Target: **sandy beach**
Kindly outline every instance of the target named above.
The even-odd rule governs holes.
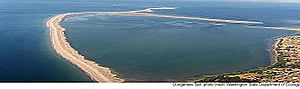
[[[80,69],[93,80],[97,82],[107,83],[118,82],[124,82],[125,80],[118,77],[117,76],[117,75],[112,73],[112,72],[109,68],[101,66],[95,62],[91,61],[87,59],[71,46],[66,37],[64,32],[66,29],[60,26],[60,23],[66,18],[74,16],[89,14],[105,14],[116,15],[137,16],[147,16],[165,18],[187,19],[196,20],[206,21],[217,22],[229,23],[246,24],[262,24],[264,23],[260,22],[245,21],[231,20],[214,19],[206,18],[189,17],[183,16],[176,16],[164,15],[147,13],[143,13],[131,11],[127,11],[129,12],[91,12],[71,13],[62,14],[52,17],[47,23],[47,25],[50,31],[50,35],[51,41],[52,46],[55,51],[55,52]]]
[[[90,61],[86,59],[73,48],[67,40],[67,39],[64,32],[66,30],[60,26],[60,22],[64,21],[62,20],[69,14],[60,14],[62,15],[58,15],[50,19],[47,23],[48,26],[50,30],[51,41],[53,49],[60,55],[64,58],[71,63],[75,65],[83,71],[93,80],[97,82],[123,82],[124,80],[119,78],[114,74],[112,72],[109,68],[103,67],[92,61]]]

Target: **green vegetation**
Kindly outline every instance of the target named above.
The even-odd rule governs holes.
[[[277,52],[277,62],[273,65],[269,67],[261,69],[246,71],[239,72],[228,74],[218,75],[214,76],[204,77],[203,78],[196,81],[197,82],[283,82],[281,81],[288,82],[300,82],[300,76],[299,72],[300,64],[300,45],[299,47],[300,40],[300,36],[288,36],[290,37],[279,38],[280,44],[276,47],[278,48],[273,47]]]
[[[273,64],[272,68],[286,68],[287,66],[286,65],[286,61],[282,60],[285,58],[281,55],[278,56],[278,61],[274,66]]]
[[[219,75],[217,76],[213,76],[205,77],[199,80],[195,81],[196,82],[257,82],[259,81],[246,79],[241,79],[237,76],[233,77],[224,75]]]

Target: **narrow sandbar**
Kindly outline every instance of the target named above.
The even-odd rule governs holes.
[[[83,71],[93,80],[99,82],[123,82],[124,80],[117,77],[116,76],[116,75],[112,73],[112,71],[108,68],[100,66],[96,63],[92,61],[86,59],[73,48],[71,46],[67,40],[67,39],[64,32],[66,30],[60,26],[60,22],[64,21],[62,20],[69,14],[60,14],[62,15],[58,15],[50,19],[47,23],[48,26],[50,30],[51,41],[53,49],[61,56],[71,63],[75,65]]]
[[[116,15],[137,16],[147,16],[156,17],[167,18],[186,19],[197,20],[206,21],[219,22],[228,23],[249,24],[264,24],[261,22],[244,21],[232,20],[212,19],[208,18],[186,17],[188,16],[177,16],[165,15],[146,13],[139,13],[131,11],[127,11],[129,12],[91,12],[71,13],[62,14],[52,17],[47,23],[47,25],[50,31],[50,37],[52,46],[56,53],[58,54],[68,61],[76,66],[80,69],[93,80],[97,82],[124,82],[124,79],[119,78],[116,74],[113,74],[111,70],[109,68],[101,66],[98,64],[92,61],[87,59],[71,46],[66,37],[64,32],[66,29],[59,25],[66,18],[72,16],[90,14],[107,14]]]
[[[271,27],[257,26],[247,26],[250,28],[262,28],[267,29],[280,30],[289,30],[296,31],[300,31],[300,28],[292,27]]]

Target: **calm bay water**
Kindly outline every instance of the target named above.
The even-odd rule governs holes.
[[[255,29],[247,28],[247,25],[237,24],[232,24],[220,23],[224,25],[218,25],[218,23],[209,22],[177,19],[150,17],[137,17],[110,15],[86,15],[67,19],[64,23],[64,27],[68,29],[67,34],[71,43],[77,49],[85,56],[113,69],[129,80],[149,80],[153,81],[176,80],[191,78],[194,76],[206,74],[225,73],[253,69],[270,65],[271,58],[268,50],[270,45],[274,39],[279,36],[288,35],[294,33],[293,31],[288,31],[264,29]],[[191,6],[187,7],[182,6],[175,10],[167,10],[154,12],[160,14],[167,14],[183,16],[201,17],[205,17],[227,19],[236,19],[266,22],[266,26],[284,26],[279,22],[268,23],[274,21],[284,21],[285,18],[272,19],[272,16],[264,15],[266,13],[276,13],[278,10],[266,8],[259,8],[261,9],[256,8],[216,7],[218,8]],[[257,13],[259,11],[266,11],[259,17],[252,13]],[[248,15],[247,13],[252,14],[254,15]]]
[[[67,36],[74,47],[87,57],[105,66],[112,68],[123,77],[130,80],[151,80],[155,81],[168,80],[178,80],[190,78],[196,75],[230,72],[238,71],[262,67],[270,65],[270,58],[268,50],[268,45],[275,37],[296,33],[292,31],[284,31],[265,29],[249,29],[245,25],[235,24],[224,24],[224,26],[217,26],[211,22],[196,21],[179,19],[173,19],[150,17],[136,17],[105,15],[97,15],[93,16],[84,16],[71,18],[65,21],[63,25],[67,28]],[[140,1],[133,3],[133,1],[101,1],[93,0],[89,2],[85,2],[80,0],[71,1],[65,0],[57,1],[45,0],[41,1],[29,0],[22,1],[16,0],[1,0],[0,3],[0,67],[0,81],[92,81],[77,68],[60,57],[51,49],[49,39],[48,30],[45,23],[51,17],[58,14],[70,12],[99,11],[119,11],[138,10],[151,7],[160,7],[164,6],[179,7],[175,10],[163,10],[157,11],[154,13],[185,16],[200,17],[206,17],[224,19],[235,19],[257,21],[265,22],[267,26],[300,26],[300,9],[297,4],[279,4],[249,3],[188,2],[174,2]]]

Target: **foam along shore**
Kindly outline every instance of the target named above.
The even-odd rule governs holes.
[[[103,83],[110,82],[124,82],[124,79],[118,78],[116,74],[113,74],[111,70],[109,68],[101,66],[98,64],[92,61],[87,59],[71,46],[66,37],[64,32],[66,29],[60,26],[60,23],[66,18],[79,15],[92,14],[107,14],[116,15],[137,16],[148,16],[166,18],[188,19],[195,20],[199,20],[217,22],[233,23],[246,24],[263,24],[260,22],[243,21],[231,20],[214,19],[204,18],[191,17],[179,16],[175,16],[165,15],[146,13],[139,13],[130,11],[128,12],[90,12],[74,13],[70,13],[62,14],[52,17],[47,23],[48,28],[50,29],[50,33],[51,43],[53,48],[57,54],[58,54],[71,63],[79,68],[87,75],[93,80],[97,82],[105,82]]]

